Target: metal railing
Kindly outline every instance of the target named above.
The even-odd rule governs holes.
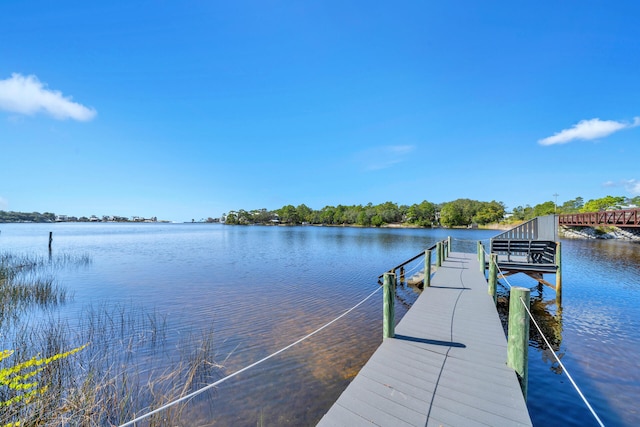
[[[587,227],[596,226],[638,227],[640,227],[640,208],[636,209],[630,209],[610,211],[595,212],[568,214],[559,215],[558,220],[558,224],[566,226],[583,226]]]

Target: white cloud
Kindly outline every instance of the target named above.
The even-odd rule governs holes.
[[[640,181],[635,179],[625,180],[624,184],[626,191],[634,195],[640,195]]]
[[[19,114],[32,115],[40,112],[44,112],[60,120],[71,118],[80,121],[88,121],[93,119],[97,114],[95,110],[72,101],[70,97],[64,97],[60,91],[50,90],[34,75],[24,76],[14,72],[10,78],[0,81],[0,109]]]
[[[576,140],[590,140],[605,137],[611,134],[624,129],[640,126],[640,117],[635,117],[632,123],[628,123],[609,120],[600,120],[598,117],[590,120],[583,120],[572,127],[556,133],[552,136],[539,140],[538,144],[545,145],[564,144]]]
[[[611,181],[607,181],[602,184],[603,187],[612,188],[624,188],[626,192],[627,192],[633,195],[640,195],[640,180],[634,179],[628,179],[626,180],[622,180],[617,182]]]
[[[416,148],[412,145],[392,145],[388,146],[376,147],[356,153],[356,160],[362,164],[366,170],[380,170],[389,168],[408,159],[408,155]]]

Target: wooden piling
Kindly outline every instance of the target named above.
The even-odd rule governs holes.
[[[431,281],[431,249],[427,249],[425,252],[424,276],[423,283],[423,289],[431,286]]]
[[[529,332],[529,318],[527,310],[530,306],[530,289],[519,287],[512,287],[510,293],[508,332],[507,355],[507,365],[515,370],[519,378],[523,395],[526,401],[527,397],[528,377],[528,354]]]
[[[497,304],[497,254],[491,254],[490,257],[489,273],[488,284],[488,292],[493,298],[495,304]]]
[[[556,284],[555,288],[556,294],[556,304],[560,307],[562,300],[562,266],[561,247],[561,243],[556,241],[556,252],[555,256],[556,260]]]
[[[385,273],[383,281],[383,338],[392,338],[395,334],[395,283],[395,275],[391,273]]]
[[[49,242],[48,247],[50,251],[52,248],[52,243],[53,239],[52,234],[54,233],[50,232],[49,233]]]
[[[400,277],[399,279],[400,283],[404,283],[405,281],[405,271],[404,266],[401,266],[400,269]]]
[[[442,263],[442,242],[437,242],[436,247],[436,267],[441,267]]]
[[[452,251],[452,237],[450,236],[448,236],[447,239],[448,244],[447,255]]]
[[[484,248],[480,241],[478,243],[478,248],[479,252],[478,257],[479,255],[479,270],[484,276],[485,272],[485,257]]]

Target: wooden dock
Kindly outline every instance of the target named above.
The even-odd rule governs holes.
[[[325,426],[532,426],[531,421],[515,372],[507,366],[507,341],[492,298],[488,295],[486,282],[475,254],[451,252],[432,278],[431,287],[426,288],[395,329],[395,338],[386,338],[356,377],[317,425]]]

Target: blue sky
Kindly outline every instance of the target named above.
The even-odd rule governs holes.
[[[586,200],[610,195],[640,195],[640,2],[633,1],[444,2],[298,1],[166,1],[106,2],[3,0],[0,6],[0,210],[52,212],[71,215],[153,216],[179,221],[217,216],[232,209],[276,208],[304,203],[315,209],[340,204],[445,202],[459,198],[503,201],[508,208],[552,200],[557,193],[559,203],[580,196]]]

